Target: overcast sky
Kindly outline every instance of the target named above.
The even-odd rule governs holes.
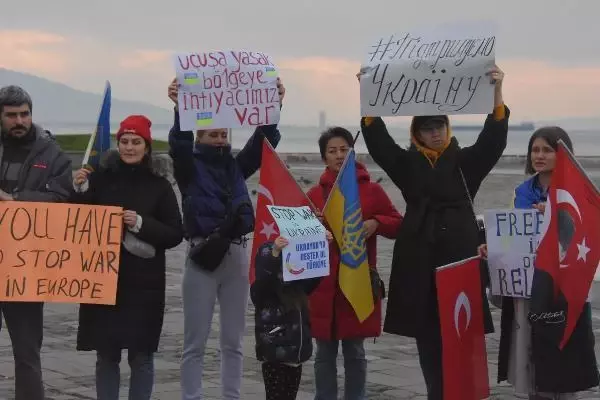
[[[599,116],[598,98],[600,93],[600,0],[505,0],[501,1],[463,0],[442,1],[342,0],[216,1],[202,0],[169,2],[160,0],[30,0],[26,2],[3,1],[0,14],[0,67],[31,73],[67,84],[78,89],[101,93],[105,79],[111,80],[114,96],[123,99],[142,100],[167,108],[166,88],[174,73],[171,57],[173,52],[230,49],[245,49],[268,52],[276,63],[288,91],[281,123],[316,125],[319,109],[327,112],[328,122],[356,125],[359,114],[359,89],[354,75],[373,37],[430,25],[445,21],[490,20],[498,25],[496,62],[505,72],[505,99],[512,111],[514,121],[526,119],[551,119],[574,116]]]

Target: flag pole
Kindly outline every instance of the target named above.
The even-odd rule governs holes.
[[[477,256],[473,256],[462,260],[441,266],[436,268],[436,271],[440,271],[454,267],[458,265],[464,264],[471,261],[482,258],[478,254]]]
[[[110,86],[110,82],[107,80],[105,83],[105,87],[101,105],[99,111],[98,116],[96,120],[96,126],[91,136],[82,161],[82,169],[88,164],[91,153],[92,148],[96,138],[99,126],[98,123],[104,107],[104,101],[106,97],[107,92]]]

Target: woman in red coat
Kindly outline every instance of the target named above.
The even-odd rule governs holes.
[[[332,242],[330,246],[330,275],[324,279],[310,297],[310,307],[311,327],[317,346],[315,361],[316,400],[324,400],[337,399],[337,373],[336,362],[340,340],[344,357],[345,379],[345,400],[361,400],[365,398],[365,391],[367,367],[364,348],[364,338],[381,336],[381,300],[382,290],[375,291],[376,299],[374,313],[362,323],[359,322],[351,306],[342,293],[338,281],[339,259],[340,255],[338,247]],[[371,180],[365,166],[357,162],[357,174],[364,225],[368,237],[367,246],[369,264],[379,288],[379,278],[376,274],[376,236],[380,235],[391,239],[395,237],[402,218],[381,186]],[[320,179],[320,183],[309,190],[308,196],[315,206],[322,210],[346,156],[353,144],[352,134],[344,128],[334,127],[322,133],[319,141],[320,153],[327,167]]]

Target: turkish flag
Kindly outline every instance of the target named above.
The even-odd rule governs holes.
[[[486,347],[484,332],[483,304],[480,271],[480,257],[476,257],[440,267],[436,271],[436,282],[442,340],[442,352],[444,400],[480,400],[490,397]]]
[[[600,193],[579,165],[565,145],[560,140],[556,156],[556,162],[549,189],[540,241],[536,254],[535,265],[536,269],[532,289],[532,307],[530,320],[542,323],[546,321],[556,327],[557,319],[562,310],[557,310],[557,295],[560,291],[566,302],[566,317],[560,345],[561,349],[566,345],[576,325],[588,296],[600,258]],[[543,277],[537,270],[549,274]]]
[[[267,241],[273,241],[278,237],[279,233],[276,224],[266,205],[273,205],[293,207],[310,206],[314,211],[315,207],[312,204],[268,141],[264,140],[263,145],[256,212],[256,218],[251,257],[251,263],[249,275],[251,285],[255,279],[255,266],[254,264],[256,252],[261,245]]]

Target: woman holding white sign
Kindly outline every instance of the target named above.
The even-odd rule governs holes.
[[[516,394],[529,395],[530,400],[547,399],[576,399],[575,392],[584,390],[597,386],[599,382],[597,365],[594,350],[594,335],[592,330],[591,311],[590,303],[586,303],[576,328],[566,347],[561,351],[553,346],[546,346],[543,339],[532,337],[532,331],[528,317],[530,306],[530,300],[526,298],[515,298],[504,296],[502,300],[501,335],[499,353],[498,382],[507,381],[514,387]],[[525,172],[532,176],[517,187],[514,192],[513,207],[523,209],[535,208],[544,213],[550,182],[555,165],[558,141],[562,140],[569,149],[573,151],[571,141],[567,133],[559,127],[546,127],[538,129],[531,137],[528,146]],[[543,360],[536,359],[535,353],[544,353]],[[482,245],[481,254],[487,256],[487,247]],[[532,341],[536,341],[537,351],[532,353]]]
[[[390,135],[381,117],[362,117],[361,122],[362,132],[370,154],[402,192],[407,204],[406,211],[395,242],[389,288],[389,298],[384,326],[384,332],[416,338],[420,364],[426,383],[429,400],[441,400],[443,396],[442,344],[435,280],[435,269],[440,266],[468,258],[476,254],[480,243],[479,230],[471,203],[482,182],[500,158],[506,146],[508,129],[509,110],[504,104],[502,93],[503,72],[495,66],[488,73],[491,85],[495,85],[493,111],[487,118],[478,139],[472,146],[461,148],[452,135],[448,115],[413,116],[410,132],[412,144],[408,150],[398,146]],[[487,301],[484,302],[485,333],[493,332],[493,326]]]
[[[220,335],[222,398],[228,400],[239,399],[243,367],[243,340],[245,329],[245,317],[249,296],[249,264],[246,235],[254,230],[254,211],[245,181],[259,169],[261,164],[263,140],[268,140],[274,148],[282,137],[276,125],[259,125],[244,147],[237,155],[233,156],[227,129],[208,129],[195,131],[181,131],[178,107],[178,96],[179,86],[175,78],[168,89],[168,96],[175,103],[174,124],[169,134],[170,154],[174,161],[174,173],[182,198],[185,234],[189,244],[182,285],[184,317],[184,345],[181,363],[182,400],[198,400],[202,398],[202,380],[205,350],[211,327],[215,304],[218,299],[220,310]],[[279,101],[283,100],[285,89],[277,78]]]

